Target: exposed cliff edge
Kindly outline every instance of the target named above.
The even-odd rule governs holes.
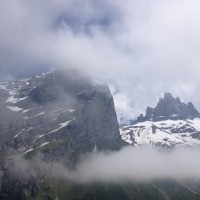
[[[95,83],[91,79],[80,74],[76,71],[70,70],[65,72],[61,71],[56,71],[37,75],[29,78],[11,82],[2,82],[0,89],[1,98],[0,109],[0,125],[1,129],[0,138],[0,149],[2,157],[1,168],[4,173],[1,193],[3,199],[21,198],[24,194],[25,182],[15,178],[9,171],[10,167],[5,167],[6,160],[12,160],[15,155],[21,155],[29,159],[38,153],[42,153],[47,161],[56,162],[61,162],[67,165],[75,164],[78,162],[81,155],[98,149],[103,151],[112,150],[118,150],[127,144],[121,139],[114,105],[113,98],[107,85]],[[29,186],[37,183],[33,179]],[[8,192],[12,187],[13,193]]]

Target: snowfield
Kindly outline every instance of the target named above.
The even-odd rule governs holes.
[[[164,146],[168,147],[181,146],[196,146],[200,145],[200,118],[194,118],[196,119],[180,120],[166,120],[154,122],[152,121],[147,121],[139,123],[133,125],[129,125],[121,127],[120,130],[121,138],[125,141],[132,145],[137,146],[144,144],[150,144],[153,146]]]

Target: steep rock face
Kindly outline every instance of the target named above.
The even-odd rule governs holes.
[[[4,199],[10,199],[14,196],[21,198],[24,194],[26,185],[24,181],[20,182],[10,174],[9,167],[5,169],[5,163],[12,160],[15,155],[22,155],[29,159],[39,152],[43,154],[46,160],[54,162],[58,161],[67,164],[74,164],[79,161],[81,154],[94,151],[95,149],[104,150],[117,150],[126,144],[120,137],[119,129],[112,96],[107,85],[94,83],[91,79],[80,74],[74,71],[63,72],[57,71],[38,75],[29,78],[12,82],[1,82],[0,87],[1,100],[0,107],[0,126],[1,130],[0,135],[0,184],[3,176],[2,189],[1,194]],[[12,196],[8,193],[11,187],[13,190]]]
[[[66,158],[71,155],[78,154],[90,151],[95,148],[103,150],[119,149],[124,144],[120,137],[116,115],[112,96],[107,86],[102,84],[93,83],[92,80],[74,71],[62,72],[57,71],[49,73],[37,75],[25,80],[16,81],[11,83],[1,83],[0,92],[4,92],[6,97],[1,103],[0,126],[2,131],[0,135],[1,139],[1,143],[7,150],[25,154],[40,150],[44,150],[47,155],[54,154],[54,157]]]
[[[171,93],[165,93],[164,96],[164,98],[160,98],[159,102],[158,103],[155,108],[153,108],[147,107],[145,116],[141,115],[137,118],[136,122],[140,122],[148,120],[157,121],[165,119],[192,119],[198,117],[200,117],[200,113],[195,109],[193,104],[190,101],[188,104],[182,103],[178,97],[176,98],[173,97]]]

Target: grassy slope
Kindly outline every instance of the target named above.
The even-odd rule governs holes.
[[[80,184],[76,184],[68,183],[65,181],[54,181],[49,183],[48,187],[44,187],[40,190],[35,198],[32,198],[32,200],[50,200],[52,199],[67,200],[124,200],[169,200],[200,200],[199,194],[196,194],[180,184],[176,183],[172,181],[165,181],[153,183],[138,184],[134,183],[113,183],[107,184],[100,183]]]

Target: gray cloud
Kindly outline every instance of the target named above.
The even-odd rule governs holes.
[[[50,2],[46,0],[30,2],[23,0],[18,0],[11,2],[2,0],[0,4],[0,66],[1,74],[10,73],[25,73],[25,71],[36,71],[44,69],[48,67],[74,67],[87,72],[95,78],[113,85],[113,91],[115,91],[115,102],[119,117],[129,118],[133,118],[145,109],[147,105],[154,106],[157,100],[165,91],[169,91],[180,97],[185,101],[192,101],[200,110],[200,97],[198,94],[200,82],[199,76],[200,30],[200,14],[198,10],[200,2],[196,0],[176,0],[162,1],[154,0],[150,1],[144,0],[127,0],[126,3],[117,0],[105,0],[98,3],[93,0],[88,0],[83,2],[68,0],[70,1],[59,0]]]

